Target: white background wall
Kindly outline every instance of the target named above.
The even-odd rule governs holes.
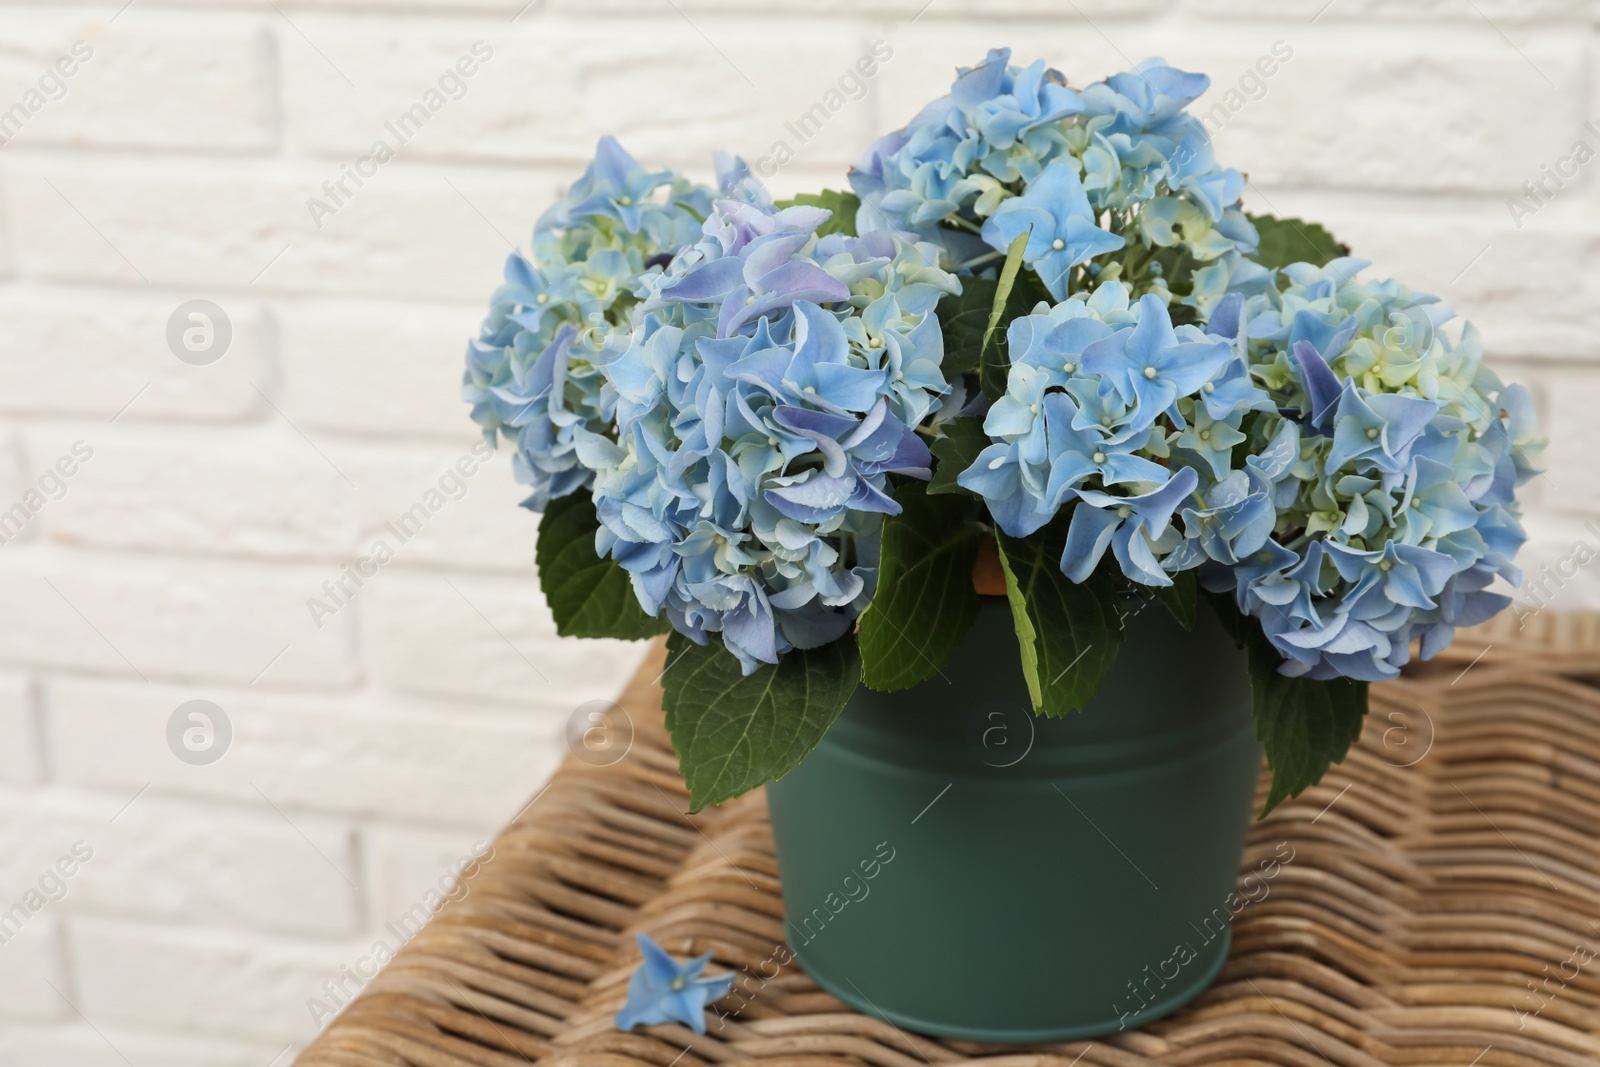
[[[1317,217],[1369,258],[1476,319],[1502,369],[1534,387],[1554,445],[1530,499],[1534,565],[1567,555],[1600,511],[1597,188],[1589,167],[1518,228],[1505,201],[1593,132],[1593,6],[1556,0],[1130,0],[909,0],[589,0],[137,0],[129,5],[0,2],[0,109],[8,108],[80,39],[94,54],[0,151],[0,510],[22,496],[78,440],[94,453],[0,557],[0,911],[21,899],[78,840],[94,855],[0,952],[0,1065],[265,1065],[316,1032],[306,1003],[462,854],[515,813],[559,759],[565,718],[581,702],[614,693],[633,667],[636,647],[555,639],[531,570],[535,519],[518,509],[505,456],[487,464],[347,607],[316,629],[304,602],[424,493],[475,440],[457,395],[460,355],[507,251],[607,131],[647,162],[673,162],[706,177],[716,146],[761,159],[783,138],[797,153],[772,183],[780,192],[842,183],[842,168],[874,135],[902,122],[993,44],[1048,58],[1079,85],[1153,53],[1214,76],[1210,105],[1280,39],[1294,57],[1234,106],[1218,137],[1221,158],[1249,172],[1248,207]],[[480,39],[494,56],[337,214],[314,225],[306,203]],[[200,297],[223,307],[235,334],[226,356],[208,367],[180,363],[164,339],[173,309]],[[164,736],[174,708],[197,697],[224,707],[235,733],[225,757],[205,767],[179,761]],[[809,144],[785,131],[879,38],[895,50],[862,99],[845,104]],[[1600,605],[1596,566],[1560,588],[1553,606]]]

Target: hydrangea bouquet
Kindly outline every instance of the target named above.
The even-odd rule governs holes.
[[[1360,733],[1368,683],[1389,678],[1510,603],[1495,583],[1521,580],[1512,560],[1523,539],[1515,494],[1540,446],[1528,394],[1485,368],[1477,334],[1434,297],[1375,279],[1319,226],[1243,212],[1244,176],[1217,163],[1203,125],[1185,110],[1209,82],[1155,60],[1080,89],[1040,61],[1021,68],[996,49],[904,127],[873,144],[847,178],[851,189],[775,202],[739,160],[718,156],[715,188],[642,167],[609,137],[580,181],[536,223],[531,257],[514,253],[467,359],[464,394],[491,444],[506,435],[540,523],[536,560],[561,635],[636,639],[669,633],[664,704],[696,809],[787,774],[816,745],[858,685],[900,690],[935,676],[978,614],[974,565],[997,556],[1036,712],[1055,717],[1082,709],[1114,662],[1128,605],[1159,602],[1187,627],[1203,600],[1249,653],[1257,728],[1275,777],[1268,807],[1314,783]]]

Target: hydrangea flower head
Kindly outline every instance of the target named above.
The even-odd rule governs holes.
[[[642,277],[659,272],[674,253],[695,241],[715,193],[669,170],[647,171],[610,136],[600,139],[595,158],[578,182],[537,221],[532,241],[533,257],[514,250],[505,263],[504,284],[495,291],[478,337],[468,343],[462,395],[492,446],[502,433],[514,442],[513,474],[532,491],[524,505],[535,510],[590,483],[590,473],[579,462],[573,442],[577,426],[601,433],[612,420],[615,400],[597,366],[626,329]],[[745,191],[751,187],[737,160],[718,160],[722,183]]]
[[[1232,590],[1242,610],[1259,618],[1267,636],[1286,658],[1284,673],[1320,679],[1344,676],[1372,681],[1396,676],[1418,638],[1425,658],[1449,643],[1456,627],[1481,622],[1508,605],[1509,597],[1489,590],[1496,580],[1521,581],[1512,558],[1524,539],[1513,490],[1535,473],[1534,458],[1543,444],[1531,422],[1528,394],[1519,386],[1506,386],[1484,366],[1478,334],[1470,324],[1448,331],[1454,313],[1433,297],[1388,280],[1356,280],[1367,263],[1347,257],[1319,267],[1303,263],[1284,268],[1277,283],[1237,303],[1239,340],[1247,350],[1252,376],[1271,391],[1277,410],[1253,416],[1252,437],[1296,442],[1290,462],[1261,462],[1257,468],[1271,475],[1276,518],[1271,556],[1251,566],[1202,571],[1209,587]]]
[[[1176,545],[1168,530],[1173,512],[1195,492],[1201,478],[1196,468],[1174,464],[1174,443],[1188,426],[1178,404],[1184,399],[1192,407],[1206,386],[1236,370],[1243,358],[1235,346],[1190,324],[1173,327],[1167,307],[1152,294],[1130,303],[1127,285],[1114,280],[1038,314],[1016,318],[1007,330],[1012,362],[1005,396],[994,402],[983,427],[994,441],[957,480],[983,497],[1000,528],[1012,536],[1027,536],[1050,521],[1062,507],[1076,500],[1061,569],[1076,581],[1084,581],[1111,547],[1129,578],[1150,585],[1172,584],[1156,558]],[[1241,409],[1266,398],[1242,391],[1232,406]]]
[[[1434,298],[1391,282],[1355,281],[1365,263],[1344,258],[1320,267],[1296,263],[1254,295],[1231,294],[1215,304],[1206,327],[1172,326],[1165,304],[1150,294],[1130,303],[1127,287],[1116,281],[1012,322],[1007,335],[1013,359],[1005,393],[983,422],[992,442],[958,480],[983,497],[997,525],[1011,536],[1026,536],[1071,507],[1062,571],[1074,581],[1085,581],[1109,551],[1127,580],[1150,587],[1168,585],[1176,572],[1198,568],[1208,588],[1231,592],[1285,658],[1283,673],[1317,679],[1394,677],[1419,638],[1425,656],[1448,644],[1455,627],[1485,620],[1509,603],[1491,584],[1521,579],[1511,560],[1522,541],[1513,490],[1531,475],[1539,440],[1525,389],[1504,385],[1482,366],[1477,333],[1468,325],[1453,337],[1444,328],[1453,315]]]
[[[929,477],[931,456],[916,428],[937,412],[950,388],[940,369],[944,343],[934,308],[941,295],[959,292],[959,281],[939,267],[939,248],[884,231],[860,237],[815,233],[831,214],[822,208],[719,200],[704,223],[701,239],[646,282],[631,334],[599,367],[616,398],[614,437],[580,426],[574,433],[578,457],[594,474],[594,497],[601,524],[596,547],[629,570],[640,604],[701,644],[716,632],[748,673],[791,648],[817,647],[842,635],[870,599],[876,578],[877,535],[883,516],[898,513],[887,476]]]
[[[1024,68],[1009,65],[1010,51],[998,48],[976,67],[961,69],[949,95],[925,107],[908,126],[877,141],[849,176],[863,202],[862,227],[907,230],[944,245],[957,270],[983,270],[1021,234],[1032,230],[1025,257],[1058,301],[1090,275],[1068,273],[1076,267],[1131,282],[1135,293],[1168,291],[1166,278],[1179,279],[1182,301],[1207,311],[1234,282],[1259,284],[1265,272],[1246,258],[1257,248],[1256,230],[1238,208],[1245,181],[1237,171],[1217,166],[1205,128],[1184,109],[1210,85],[1206,76],[1179,71],[1156,58],[1077,91],[1040,60]]]

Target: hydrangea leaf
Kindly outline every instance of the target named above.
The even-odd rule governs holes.
[[[1155,587],[1154,592],[1161,601],[1185,630],[1192,631],[1196,620],[1197,582],[1194,571],[1182,571],[1171,576],[1174,584],[1164,587]]]
[[[990,399],[997,399],[1005,393],[1010,364],[1008,341],[1008,329],[1013,319],[1030,313],[1041,301],[1053,303],[1047,290],[1034,271],[1024,269],[1023,258],[1028,233],[1024,233],[1012,242],[992,291],[992,300],[984,327],[975,370],[979,377],[979,384]]]
[[[689,789],[692,812],[735,796],[786,775],[816,746],[843,708],[860,679],[860,658],[854,637],[848,635],[820,648],[785,652],[777,665],[763,664],[751,675],[743,675],[739,662],[715,636],[704,647],[675,632],[667,641],[668,658],[663,677],[665,722]]]
[[[631,586],[629,575],[612,559],[597,556],[594,537],[599,525],[590,492],[580,491],[548,502],[539,523],[535,560],[541,585],[560,636],[637,640],[668,632],[667,620],[650,617],[641,608]]]
[[[1268,215],[1248,215],[1260,237],[1259,251],[1253,258],[1267,268],[1281,268],[1297,262],[1309,262],[1321,267],[1331,260],[1348,254],[1349,250],[1321,225],[1294,218],[1280,218]]]
[[[1273,780],[1262,811],[1263,817],[1284,800],[1295,796],[1319,781],[1331,764],[1341,761],[1360,734],[1368,703],[1368,683],[1345,678],[1323,681],[1286,677],[1277,671],[1283,659],[1254,623],[1249,626],[1247,641],[1248,659],[1252,682],[1252,708],[1258,740],[1262,743]]]
[[[998,282],[992,279],[961,278],[962,293],[944,296],[937,307],[944,343],[944,357],[941,367],[943,375],[948,379],[960,374],[977,372],[980,366],[984,342],[989,332],[989,324],[994,308]]]
[[[860,198],[853,193],[830,190],[824,190],[818,193],[801,193],[789,199],[775,202],[775,207],[784,208],[803,205],[823,208],[832,212],[832,217],[819,226],[815,232],[819,238],[834,233],[841,233],[851,236],[857,236],[856,214],[861,205]]]
[[[1240,611],[1232,594],[1204,591],[1203,594],[1213,613],[1236,648],[1245,648],[1247,627],[1253,624],[1249,616]]]
[[[952,494],[978,495],[956,483],[959,475],[971,466],[980,452],[992,442],[982,427],[983,419],[976,416],[963,416],[952,419],[940,426],[944,435],[931,442],[930,449],[937,462],[931,480],[925,489],[929,495]]]
[[[980,351],[979,379],[981,387],[992,400],[1004,395],[1010,363],[1006,345],[1006,325],[1022,311],[1013,307],[1013,294],[1019,293],[1018,277],[1023,265],[1023,257],[1029,234],[1025,231],[1011,242],[1000,273]]]
[[[1021,650],[1022,665],[1035,711],[1050,717],[1060,717],[1081,710],[1096,693],[1115,660],[1122,638],[1115,580],[1107,566],[1098,567],[1083,584],[1074,583],[1061,572],[1060,561],[1065,545],[1068,525],[1065,514],[1027,538],[1014,538],[997,531],[1008,596]]]
[[[978,600],[972,577],[982,528],[966,519],[967,501],[955,496],[930,496],[922,484],[913,481],[894,494],[903,512],[884,521],[878,583],[874,598],[859,620],[858,637],[865,685],[878,690],[906,689],[939,673],[977,616]]]

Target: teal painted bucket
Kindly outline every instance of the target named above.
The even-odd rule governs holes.
[[[1228,954],[1231,912],[1259,766],[1244,659],[1203,604],[1194,632],[1185,632],[1160,604],[1131,605],[1118,661],[1095,700],[1077,716],[1051,720],[1032,715],[1008,605],[1003,598],[985,597],[976,622],[942,674],[910,690],[883,694],[860,687],[820,746],[795,771],[767,788],[791,950],[819,985],[856,1009],[910,1030],[963,1039],[1024,1042],[1090,1037],[1144,1024],[1180,1007],[1208,987]]]

